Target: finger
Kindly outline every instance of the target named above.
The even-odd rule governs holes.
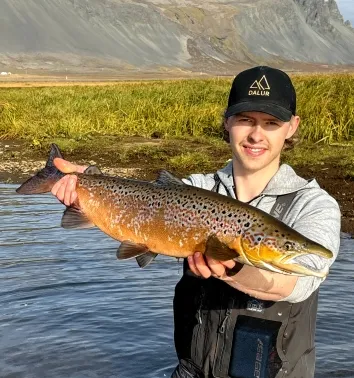
[[[201,276],[200,272],[197,269],[195,265],[193,256],[189,256],[188,258],[188,262],[190,270],[196,275],[199,276]]]
[[[70,202],[72,204],[74,204],[77,198],[77,194],[76,191],[74,191],[71,193]]]
[[[72,173],[74,172],[83,173],[87,167],[88,166],[82,166],[74,164],[68,161],[61,158],[55,158],[54,160],[54,164],[61,172],[66,173]]]
[[[70,174],[69,179],[65,188],[64,197],[64,203],[66,206],[70,206],[72,204],[71,201],[71,196],[74,191],[75,191],[76,185],[77,177],[73,175],[71,175]]]
[[[233,260],[228,260],[226,261],[220,261],[220,263],[224,266],[229,269],[232,269],[236,264],[237,263]]]
[[[57,196],[57,193],[60,187],[63,179],[62,179],[58,181],[53,185],[53,186],[51,190],[51,193],[55,196]]]
[[[209,258],[207,257],[206,259],[208,267],[209,267],[212,273],[213,274],[218,277],[222,277],[225,273],[225,266],[219,261],[212,259],[214,258]]]
[[[57,198],[60,202],[63,202],[64,200],[65,189],[69,178],[69,176],[65,176],[61,179],[53,186],[52,191],[52,192]]]
[[[200,253],[198,252],[194,254],[194,261],[196,268],[199,272],[201,276],[205,278],[209,278],[211,276],[211,272],[205,261],[203,255]]]

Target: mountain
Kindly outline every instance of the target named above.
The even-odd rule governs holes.
[[[144,70],[173,67],[189,70],[226,71],[236,65],[246,65],[258,63],[283,64],[294,62],[318,64],[354,64],[354,31],[349,22],[345,22],[334,0],[180,0],[132,0],[0,0],[0,67],[39,68],[58,70],[69,67],[81,70],[96,68]]]

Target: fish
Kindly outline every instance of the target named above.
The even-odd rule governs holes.
[[[61,222],[62,228],[75,229],[97,227],[107,235],[120,242],[116,255],[119,260],[135,258],[141,268],[148,265],[160,254],[178,258],[186,258],[198,251],[218,261],[232,260],[269,271],[292,275],[324,277],[328,274],[328,267],[317,269],[306,263],[306,256],[314,255],[324,259],[330,259],[334,256],[331,251],[318,243],[309,239],[279,220],[265,212],[241,201],[204,189],[189,185],[166,170],[161,170],[155,181],[148,181],[105,175],[95,166],[90,166],[82,173],[70,173],[77,176],[76,192],[77,200],[65,210]],[[50,192],[54,184],[65,175],[54,166],[54,159],[63,157],[57,145],[52,144],[48,160],[45,167],[17,188],[17,193],[29,195]]]

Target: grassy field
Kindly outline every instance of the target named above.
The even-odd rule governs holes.
[[[0,88],[0,139],[24,139],[29,148],[46,149],[50,143],[57,142],[64,151],[82,153],[95,150],[99,153],[107,153],[116,158],[118,162],[126,162],[137,157],[143,161],[165,161],[169,168],[207,170],[224,161],[228,157],[229,151],[226,144],[221,141],[222,130],[220,126],[221,116],[226,105],[231,79],[209,79],[205,80],[156,81],[128,83],[118,83],[114,85],[29,88]],[[344,157],[341,162],[349,171],[353,171],[354,109],[354,75],[296,75],[293,79],[298,95],[298,113],[302,119],[300,135],[302,143],[295,154],[285,154],[285,158],[296,164],[305,164],[322,161],[328,158],[338,159],[338,147]],[[158,139],[160,143],[143,143],[117,148],[119,141],[127,137],[140,137]]]

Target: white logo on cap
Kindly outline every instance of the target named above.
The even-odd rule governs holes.
[[[265,75],[264,74],[260,80],[255,80],[253,84],[250,86],[249,95],[264,96],[269,96],[270,94],[270,88],[269,84]]]

